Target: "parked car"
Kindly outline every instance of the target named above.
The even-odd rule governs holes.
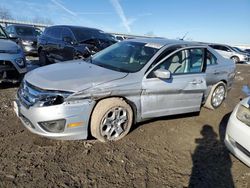
[[[19,40],[19,44],[23,49],[25,53],[26,54],[30,55],[33,54],[37,54],[37,37],[40,34],[41,30],[32,26],[26,25],[9,25],[6,29],[7,32],[10,37],[17,37]]]
[[[250,145],[249,141],[250,135],[250,97],[248,97],[243,100],[239,102],[233,111],[231,115],[227,126],[225,139],[225,143],[228,149],[238,158],[243,162],[250,167]],[[248,95],[250,96],[250,90]]]
[[[213,48],[220,54],[224,57],[230,59],[231,59],[236,63],[238,63],[242,62],[242,63],[250,61],[250,55],[249,55],[246,53],[241,52],[238,50],[228,45],[220,44],[210,44],[209,46]]]
[[[1,26],[0,27],[0,83],[3,82],[17,82],[21,79],[23,74],[26,73],[26,63],[24,54],[20,46],[19,46],[13,41],[7,35]]]
[[[120,35],[114,35],[115,39],[120,42],[121,41],[128,39],[124,36]]]
[[[43,34],[39,37],[38,42],[38,49],[39,59],[40,63],[44,65],[55,62],[82,58],[86,58],[107,47],[116,42],[111,36],[112,35],[107,34],[100,30],[96,29],[76,26],[69,26],[62,25],[58,26],[53,26],[46,28]]]
[[[246,62],[250,61],[250,55],[249,55],[246,53],[241,52],[232,47],[228,45],[216,44],[210,44],[209,46],[213,48],[224,57],[227,58],[232,59],[235,63]]]
[[[235,51],[240,52],[245,54],[250,55],[250,52],[248,52],[240,48],[236,47],[232,47]]]
[[[91,135],[101,141],[119,140],[127,134],[133,124],[147,119],[169,115],[200,111],[202,104],[211,109],[217,108],[222,104],[227,92],[231,88],[235,73],[235,64],[230,60],[224,58],[208,46],[190,42],[162,39],[133,39],[117,43],[97,53],[87,61],[77,60],[54,64],[39,68],[26,74],[25,78],[18,91],[15,109],[23,124],[32,132],[44,136],[57,139],[86,139],[90,129]]]
[[[245,49],[245,53],[246,52],[250,54],[250,49]]]

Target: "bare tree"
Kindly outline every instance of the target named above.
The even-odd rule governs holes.
[[[0,7],[0,19],[13,19],[13,17],[10,11],[7,9],[3,7]]]
[[[51,19],[43,17],[37,16],[35,17],[34,17],[32,21],[36,23],[46,24],[49,25],[53,25],[53,23]]]

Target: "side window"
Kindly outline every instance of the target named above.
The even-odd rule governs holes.
[[[67,28],[63,28],[62,33],[62,39],[65,37],[69,37],[73,39],[73,36],[71,31]]]
[[[220,47],[216,45],[210,45],[210,47],[214,48],[212,49],[220,50]]]
[[[49,29],[48,29],[46,33],[48,36],[54,39],[61,39],[61,30],[63,29],[55,27],[54,27]]]
[[[158,56],[155,60],[150,66],[148,69],[148,70],[152,68],[152,67],[163,59],[170,54],[175,51],[183,47],[181,46],[176,46],[174,47],[168,48]]]
[[[206,53],[207,58],[206,56],[206,62],[209,67],[209,65],[213,65],[217,64],[217,59],[212,53],[207,50],[207,55]]]
[[[51,34],[53,29],[51,28],[46,28],[45,32],[44,33],[46,36],[51,37]]]
[[[173,74],[183,74],[194,73],[198,73],[202,72],[203,64],[203,59],[204,49],[196,48],[192,49],[188,49],[182,50],[176,53],[161,63],[156,69],[162,68],[168,70]]]

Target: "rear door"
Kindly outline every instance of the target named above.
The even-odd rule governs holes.
[[[207,89],[206,80],[206,76],[205,71],[206,67],[204,59],[205,49],[203,48],[185,48],[178,51],[171,56],[160,61],[144,78],[142,82],[142,87],[143,91],[141,97],[142,114],[142,118],[149,118],[168,115],[185,113],[199,111],[201,106],[202,99],[206,89]],[[155,76],[154,71],[161,68],[171,71],[171,79],[160,79]]]

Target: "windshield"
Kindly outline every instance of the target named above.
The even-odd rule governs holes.
[[[31,27],[20,26],[16,27],[16,33],[20,36],[37,36],[37,35],[34,28],[32,27]]]
[[[7,37],[2,27],[0,27],[0,38],[1,38],[4,39],[2,38],[6,39]]]
[[[90,39],[98,39],[109,40],[113,40],[111,36],[106,34],[103,32],[99,30],[90,29],[86,28],[71,28],[71,29],[75,36],[77,41],[82,42],[83,42]]]
[[[123,42],[117,43],[101,51],[95,55],[94,55],[92,59],[92,63],[106,68],[122,72],[136,72],[143,68],[146,63],[152,58],[154,54],[158,51],[161,46],[155,44],[136,42],[128,41]]]

